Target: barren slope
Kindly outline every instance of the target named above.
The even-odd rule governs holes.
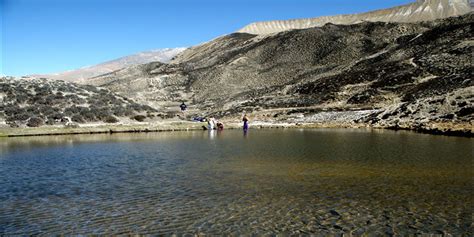
[[[251,23],[238,31],[242,33],[261,34],[267,34],[296,29],[302,29],[322,26],[327,23],[340,24],[353,24],[365,21],[374,22],[411,22],[428,21],[466,14],[470,12],[471,8],[469,0],[419,0],[413,3],[397,7],[358,14],[327,16],[314,18],[287,20],[282,20]]]
[[[468,123],[472,121],[473,85],[471,73],[473,69],[472,56],[474,38],[472,30],[473,13],[462,16],[428,23],[374,23],[368,22],[352,25],[338,25],[328,24],[322,27],[282,32],[274,35],[260,36],[242,33],[235,33],[187,50],[169,64],[154,63],[132,67],[95,78],[91,82],[161,109],[177,105],[182,99],[195,106],[200,112],[220,116],[234,116],[244,110],[257,112],[267,116],[287,119],[286,114],[303,113],[307,118],[321,110],[334,111],[371,110],[357,117],[347,117],[347,122],[361,122],[384,126],[410,125],[438,121]]]

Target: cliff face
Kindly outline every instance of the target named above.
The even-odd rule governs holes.
[[[472,29],[473,13],[458,17],[426,23],[374,23],[368,22],[352,25],[338,25],[328,24],[322,27],[308,29],[288,31],[273,35],[261,36],[243,33],[235,33],[186,50],[169,64],[153,63],[128,68],[95,78],[90,82],[160,109],[175,105],[184,99],[203,113],[221,116],[233,116],[245,110],[276,118],[286,118],[287,114],[301,113],[308,118],[321,111],[340,111],[369,110],[357,117],[349,116],[346,120],[350,122],[369,123],[382,126],[423,123],[436,121],[469,123],[472,119],[472,105],[474,101],[472,74],[473,69],[472,54],[474,38]]]
[[[340,24],[353,24],[365,21],[374,22],[413,22],[428,21],[466,14],[471,11],[471,6],[469,0],[419,0],[414,3],[392,8],[358,14],[354,14],[330,16],[302,19],[260,22],[252,23],[237,31],[242,33],[261,34],[267,34],[296,29],[303,29],[322,26],[327,23]]]

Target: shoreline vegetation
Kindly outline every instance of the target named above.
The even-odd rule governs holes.
[[[55,126],[12,128],[0,127],[0,138],[15,137],[72,135],[128,133],[170,132],[175,131],[194,131],[201,130],[208,125],[206,122],[196,122],[177,120],[144,123],[126,124],[98,124],[94,125],[86,124],[79,127]],[[456,124],[443,122],[439,123],[419,124],[416,125],[374,126],[368,124],[360,123],[328,122],[306,122],[301,123],[276,121],[260,121],[256,120],[250,123],[250,129],[258,130],[259,129],[284,129],[305,128],[309,129],[326,128],[339,128],[372,129],[403,130],[427,134],[464,137],[474,137],[473,129],[473,125],[469,123],[458,123]],[[242,129],[242,124],[234,121],[224,121],[225,129]]]

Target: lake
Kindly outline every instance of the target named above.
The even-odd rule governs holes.
[[[13,138],[0,138],[0,235],[61,234],[234,234],[330,234],[351,233],[357,236],[364,233],[385,235],[433,233],[473,236],[473,140],[469,138],[437,136],[398,131],[351,129],[276,129],[272,130],[251,130],[246,134],[239,130],[174,132],[135,134],[89,135]]]

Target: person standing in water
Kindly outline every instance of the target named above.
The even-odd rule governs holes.
[[[212,116],[210,119],[209,117],[208,124],[208,128],[210,131],[214,130],[215,124],[215,120]]]
[[[243,120],[243,130],[246,131],[248,130],[248,124],[249,120],[246,113],[243,115],[242,122]]]
[[[222,131],[224,128],[224,126],[222,122],[218,120],[216,120],[215,123],[218,131]]]

